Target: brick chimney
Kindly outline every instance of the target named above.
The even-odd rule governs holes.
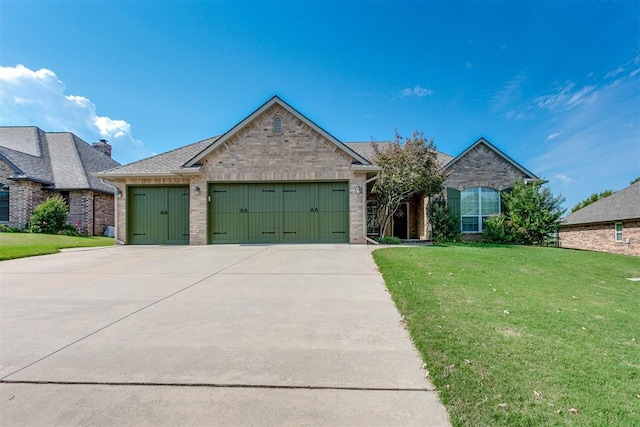
[[[100,139],[99,141],[92,144],[93,148],[94,148],[110,158],[111,158],[112,151],[112,147],[108,142],[108,141],[104,139]]]

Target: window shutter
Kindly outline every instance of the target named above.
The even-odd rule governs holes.
[[[447,187],[447,204],[448,212],[457,219],[457,225],[458,231],[461,231],[460,216],[460,191],[454,188]]]

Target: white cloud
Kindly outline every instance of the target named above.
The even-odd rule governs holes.
[[[422,88],[422,87],[418,85],[411,88],[406,88],[401,90],[400,95],[400,96],[405,97],[410,96],[423,97],[432,94],[432,92],[430,89]]]
[[[573,184],[578,182],[578,180],[572,178],[564,174],[556,173],[555,176],[563,185],[568,185]]]
[[[145,147],[142,141],[133,137],[131,133],[131,126],[127,121],[97,115],[96,106],[87,97],[65,93],[66,87],[53,71],[44,68],[34,71],[22,65],[0,67],[0,125],[11,126],[37,126],[46,131],[65,131],[72,132],[90,143],[98,139],[107,139],[113,147],[113,157],[124,164],[154,154]]]
[[[552,140],[556,138],[561,135],[561,132],[556,132],[549,134],[547,138],[548,140]]]
[[[527,79],[526,73],[521,72],[516,75],[505,82],[495,93],[490,100],[493,111],[500,111],[514,104],[519,104],[522,97],[522,86]],[[512,118],[520,114],[513,111],[507,113],[508,118]]]

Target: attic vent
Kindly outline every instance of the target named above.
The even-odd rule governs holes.
[[[277,135],[281,135],[282,133],[282,119],[279,117],[275,117],[273,120],[273,134]]]

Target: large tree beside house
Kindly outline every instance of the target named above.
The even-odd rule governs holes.
[[[402,202],[415,194],[422,194],[429,196],[441,192],[446,176],[437,160],[437,151],[433,140],[427,140],[421,132],[415,131],[411,137],[403,137],[396,132],[394,141],[383,149],[374,144],[374,163],[382,168],[373,188],[377,202],[381,228],[380,236],[385,236],[392,217]]]

